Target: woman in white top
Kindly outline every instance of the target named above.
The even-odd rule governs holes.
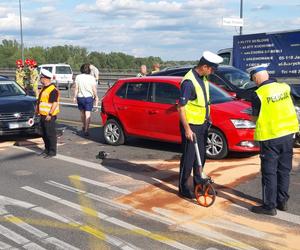
[[[77,75],[75,79],[75,88],[73,101],[78,104],[78,109],[80,110],[82,123],[82,130],[85,136],[89,135],[88,131],[91,117],[91,112],[93,108],[93,105],[98,106],[97,86],[96,81],[94,77],[90,75],[90,64],[83,64],[80,69],[81,74]]]

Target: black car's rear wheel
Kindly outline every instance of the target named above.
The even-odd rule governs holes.
[[[106,123],[103,130],[104,132],[104,138],[107,144],[114,145],[120,145],[124,144],[125,140],[124,132],[122,127],[120,123],[117,120],[113,119],[109,119]]]

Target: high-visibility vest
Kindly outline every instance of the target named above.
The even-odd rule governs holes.
[[[47,116],[49,113],[50,115],[50,110],[52,106],[52,103],[49,103],[49,101],[50,93],[56,88],[53,84],[48,87],[42,90],[39,97],[39,114]],[[57,115],[59,112],[59,106],[58,104],[56,108],[51,114],[52,116]],[[59,102],[59,93],[58,96],[58,101],[56,102]]]
[[[256,92],[261,102],[260,112],[256,123],[255,135],[254,136],[256,141],[263,141],[278,138],[287,135],[295,133],[299,131],[299,126],[297,116],[293,102],[290,95],[291,90],[289,84],[273,82],[262,86],[257,89]]]
[[[16,72],[16,81],[20,86],[24,88],[24,81],[25,75],[26,75],[24,70],[22,69],[17,69]]]
[[[209,103],[209,83],[206,77],[204,75],[203,80],[206,92],[207,100],[207,104],[205,101],[204,93],[200,85],[196,79],[194,75],[192,70],[190,70],[184,77],[181,83],[182,84],[184,80],[189,80],[192,82],[195,89],[196,95],[196,99],[194,100],[189,100],[185,106],[185,111],[187,122],[190,124],[199,125],[204,123],[206,118],[209,114],[209,110],[210,110],[208,103]],[[208,112],[208,114],[205,113]]]

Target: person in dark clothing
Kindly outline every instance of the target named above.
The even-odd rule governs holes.
[[[214,71],[223,60],[220,56],[208,51],[205,51],[197,66],[189,71],[184,77],[181,83],[180,95],[180,99],[178,107],[180,118],[180,128],[182,140],[182,149],[183,151],[180,163],[179,184],[179,195],[190,199],[195,198],[194,192],[189,187],[188,180],[191,174],[191,170],[193,169],[194,185],[200,180],[200,174],[197,162],[193,139],[193,134],[197,135],[196,136],[201,158],[202,166],[204,166],[206,158],[206,148],[208,132],[208,129],[210,125],[209,91],[209,83],[207,79],[208,75],[213,73]],[[203,172],[201,174],[203,178],[207,177]]]
[[[250,209],[253,213],[264,214],[273,216],[277,214],[277,209],[284,211],[288,209],[287,203],[289,198],[288,192],[289,188],[290,172],[292,168],[293,146],[293,134],[299,131],[299,126],[297,117],[291,94],[291,89],[289,85],[285,83],[280,83],[273,79],[269,79],[269,75],[267,71],[268,64],[262,64],[248,69],[251,79],[258,85],[258,89],[254,92],[252,100],[252,113],[253,119],[256,123],[255,136],[255,140],[260,142],[260,150],[262,181],[262,192],[263,204],[259,206],[254,206]]]
[[[37,112],[41,118],[41,124],[42,136],[45,146],[45,150],[40,154],[46,158],[50,158],[56,156],[57,150],[56,122],[57,116],[59,112],[59,92],[55,86],[55,85],[51,83],[52,73],[45,69],[41,69],[40,79],[43,86],[42,90],[40,91],[37,103]]]

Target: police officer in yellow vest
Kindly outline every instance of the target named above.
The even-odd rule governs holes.
[[[289,197],[288,192],[289,188],[290,172],[292,168],[293,144],[293,134],[299,131],[299,126],[297,117],[291,94],[291,89],[289,85],[285,83],[279,83],[274,79],[270,79],[267,70],[268,64],[264,64],[252,67],[247,70],[250,74],[251,79],[258,85],[258,89],[254,93],[252,102],[253,116],[253,120],[256,121],[255,140],[260,142],[261,171],[262,175],[262,189],[263,205],[251,207],[252,212],[260,214],[273,215],[277,214],[276,208],[283,211],[288,210],[287,203]]]
[[[206,77],[214,72],[214,71],[223,60],[220,56],[208,51],[205,51],[197,66],[189,71],[184,77],[181,83],[180,98],[178,107],[180,118],[180,128],[182,140],[182,149],[183,151],[180,163],[179,184],[179,195],[191,199],[195,198],[194,192],[190,188],[188,184],[188,180],[191,174],[191,170],[193,169],[193,173],[194,185],[199,181],[200,175],[193,142],[193,134],[196,134],[198,144],[202,163],[204,165],[206,158],[206,148],[208,132],[208,129],[210,125],[209,90],[209,83]]]
[[[40,79],[43,87],[39,94],[37,105],[37,112],[41,117],[41,121],[42,137],[45,144],[45,150],[40,154],[46,158],[50,158],[55,156],[57,151],[56,123],[57,115],[59,112],[59,92],[53,83],[51,83],[52,73],[45,69],[41,69]]]

